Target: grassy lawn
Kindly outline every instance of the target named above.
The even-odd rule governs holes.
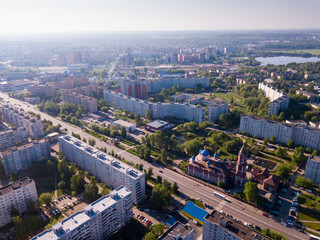
[[[299,49],[297,50],[291,50],[275,51],[271,51],[273,52],[277,52],[292,53],[309,53],[313,55],[320,55],[320,49]]]
[[[140,142],[130,138],[125,138],[127,139],[122,139],[121,142],[125,143],[127,145],[131,146],[140,145]]]
[[[314,209],[318,211],[320,211],[320,199],[314,196],[307,194],[302,194],[302,197],[304,197],[306,201],[306,202],[302,204],[308,207],[312,208],[313,206],[314,200],[315,202],[317,198],[319,202],[315,205]]]
[[[312,229],[320,231],[320,223],[304,223],[304,226],[307,227],[311,228]]]
[[[191,201],[197,206],[203,209],[205,209],[205,207],[203,203],[195,199],[189,199],[186,201]]]
[[[301,206],[298,214],[298,218],[301,222],[301,220],[312,221],[320,221],[320,214],[318,212],[302,207]]]

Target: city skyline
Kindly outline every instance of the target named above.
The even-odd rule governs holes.
[[[320,16],[316,13],[320,7],[320,2],[313,0],[302,1],[296,0],[292,1],[286,0],[280,2],[275,0],[258,2],[250,0],[238,1],[232,0],[225,2],[202,0],[196,3],[190,0],[184,1],[177,0],[171,2],[167,0],[157,2],[144,0],[130,1],[104,1],[98,0],[94,2],[69,0],[65,1],[59,0],[54,2],[35,0],[26,2],[21,0],[13,1],[4,0],[0,12],[0,30],[1,34],[16,33],[44,33],[67,32],[88,32],[111,31],[181,31],[204,30],[249,30],[294,29],[320,29]]]

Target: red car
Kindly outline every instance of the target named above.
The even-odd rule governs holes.
[[[270,216],[266,213],[262,213],[263,216],[268,217]]]

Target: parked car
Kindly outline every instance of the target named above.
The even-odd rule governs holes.
[[[266,213],[262,213],[263,216],[268,217],[270,216]]]
[[[306,190],[308,193],[312,193],[312,190],[308,189]]]

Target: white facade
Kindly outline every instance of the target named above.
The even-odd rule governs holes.
[[[20,213],[24,213],[27,209],[27,204],[30,199],[35,202],[39,199],[38,198],[35,182],[31,179],[27,178],[24,178],[1,188],[0,189],[0,227],[4,226],[12,221],[11,212],[11,206],[14,206]]]
[[[214,122],[218,121],[221,115],[223,114],[227,114],[228,112],[228,102],[224,101],[214,101],[216,102],[212,102],[213,103],[208,106],[208,121],[210,122]]]
[[[38,141],[36,140],[30,143],[16,147],[9,148],[4,151],[0,152],[0,156],[2,159],[3,164],[6,174],[9,175],[11,171],[12,173],[16,173],[23,170],[27,170],[31,166],[32,162],[39,162],[42,157],[46,159],[51,158],[49,143],[47,139],[42,139]]]
[[[303,177],[311,179],[313,183],[318,184],[320,183],[320,156],[310,156],[307,162],[306,170],[305,172],[305,176]]]
[[[112,235],[115,232],[123,227],[129,222],[133,215],[133,208],[131,191],[122,186],[113,191],[108,195],[101,198],[91,204],[86,206],[83,210],[76,213],[56,224],[50,229],[43,232],[31,239],[33,240],[75,240],[79,239],[96,240],[101,240],[106,239]]]
[[[3,131],[0,132],[0,151],[5,150],[3,149],[9,148],[15,146],[18,141],[22,144],[27,143],[28,141],[28,133],[26,128],[24,127],[18,127],[20,128],[16,128]]]
[[[271,102],[270,101],[268,112],[269,115],[277,115],[280,110],[283,110],[288,108],[290,103],[290,96],[287,94],[273,87],[266,83],[259,83],[259,89],[263,90],[267,98],[268,97],[269,98]]]
[[[256,136],[262,138],[266,137],[269,139],[273,136],[275,136],[277,141],[283,143],[287,144],[289,140],[293,140],[295,144],[307,147],[314,149],[320,150],[320,129],[302,125],[296,124],[289,124],[270,120],[256,117],[247,115],[242,115],[240,123],[240,131],[244,131],[252,136]]]
[[[34,118],[35,117],[31,116],[22,109],[17,108],[13,106],[7,105],[2,105],[1,108],[5,121],[11,124],[18,126],[22,126],[26,128],[30,137],[33,137],[35,140],[44,136],[44,130],[42,121]]]
[[[63,136],[59,138],[59,146],[62,151],[67,159],[68,160],[77,164],[84,170],[89,172],[107,185],[112,188],[116,188],[123,185],[129,189],[132,193],[132,198],[134,203],[137,204],[145,199],[145,175],[141,172],[113,157],[93,148],[85,143],[81,142],[76,138],[69,136]]]
[[[109,103],[113,105],[118,108],[132,112],[140,115],[145,117],[147,110],[151,110],[153,114],[153,118],[160,119],[171,116],[177,118],[184,119],[189,121],[202,122],[205,120],[206,108],[195,105],[191,105],[186,103],[182,104],[178,103],[159,103],[161,102],[155,103],[149,102],[135,98],[129,97],[113,91],[107,90],[109,91],[104,91],[104,99]]]
[[[121,130],[122,127],[126,127],[125,128],[127,132],[132,132],[136,130],[136,124],[135,124],[120,119],[115,121],[111,124],[118,126]]]

